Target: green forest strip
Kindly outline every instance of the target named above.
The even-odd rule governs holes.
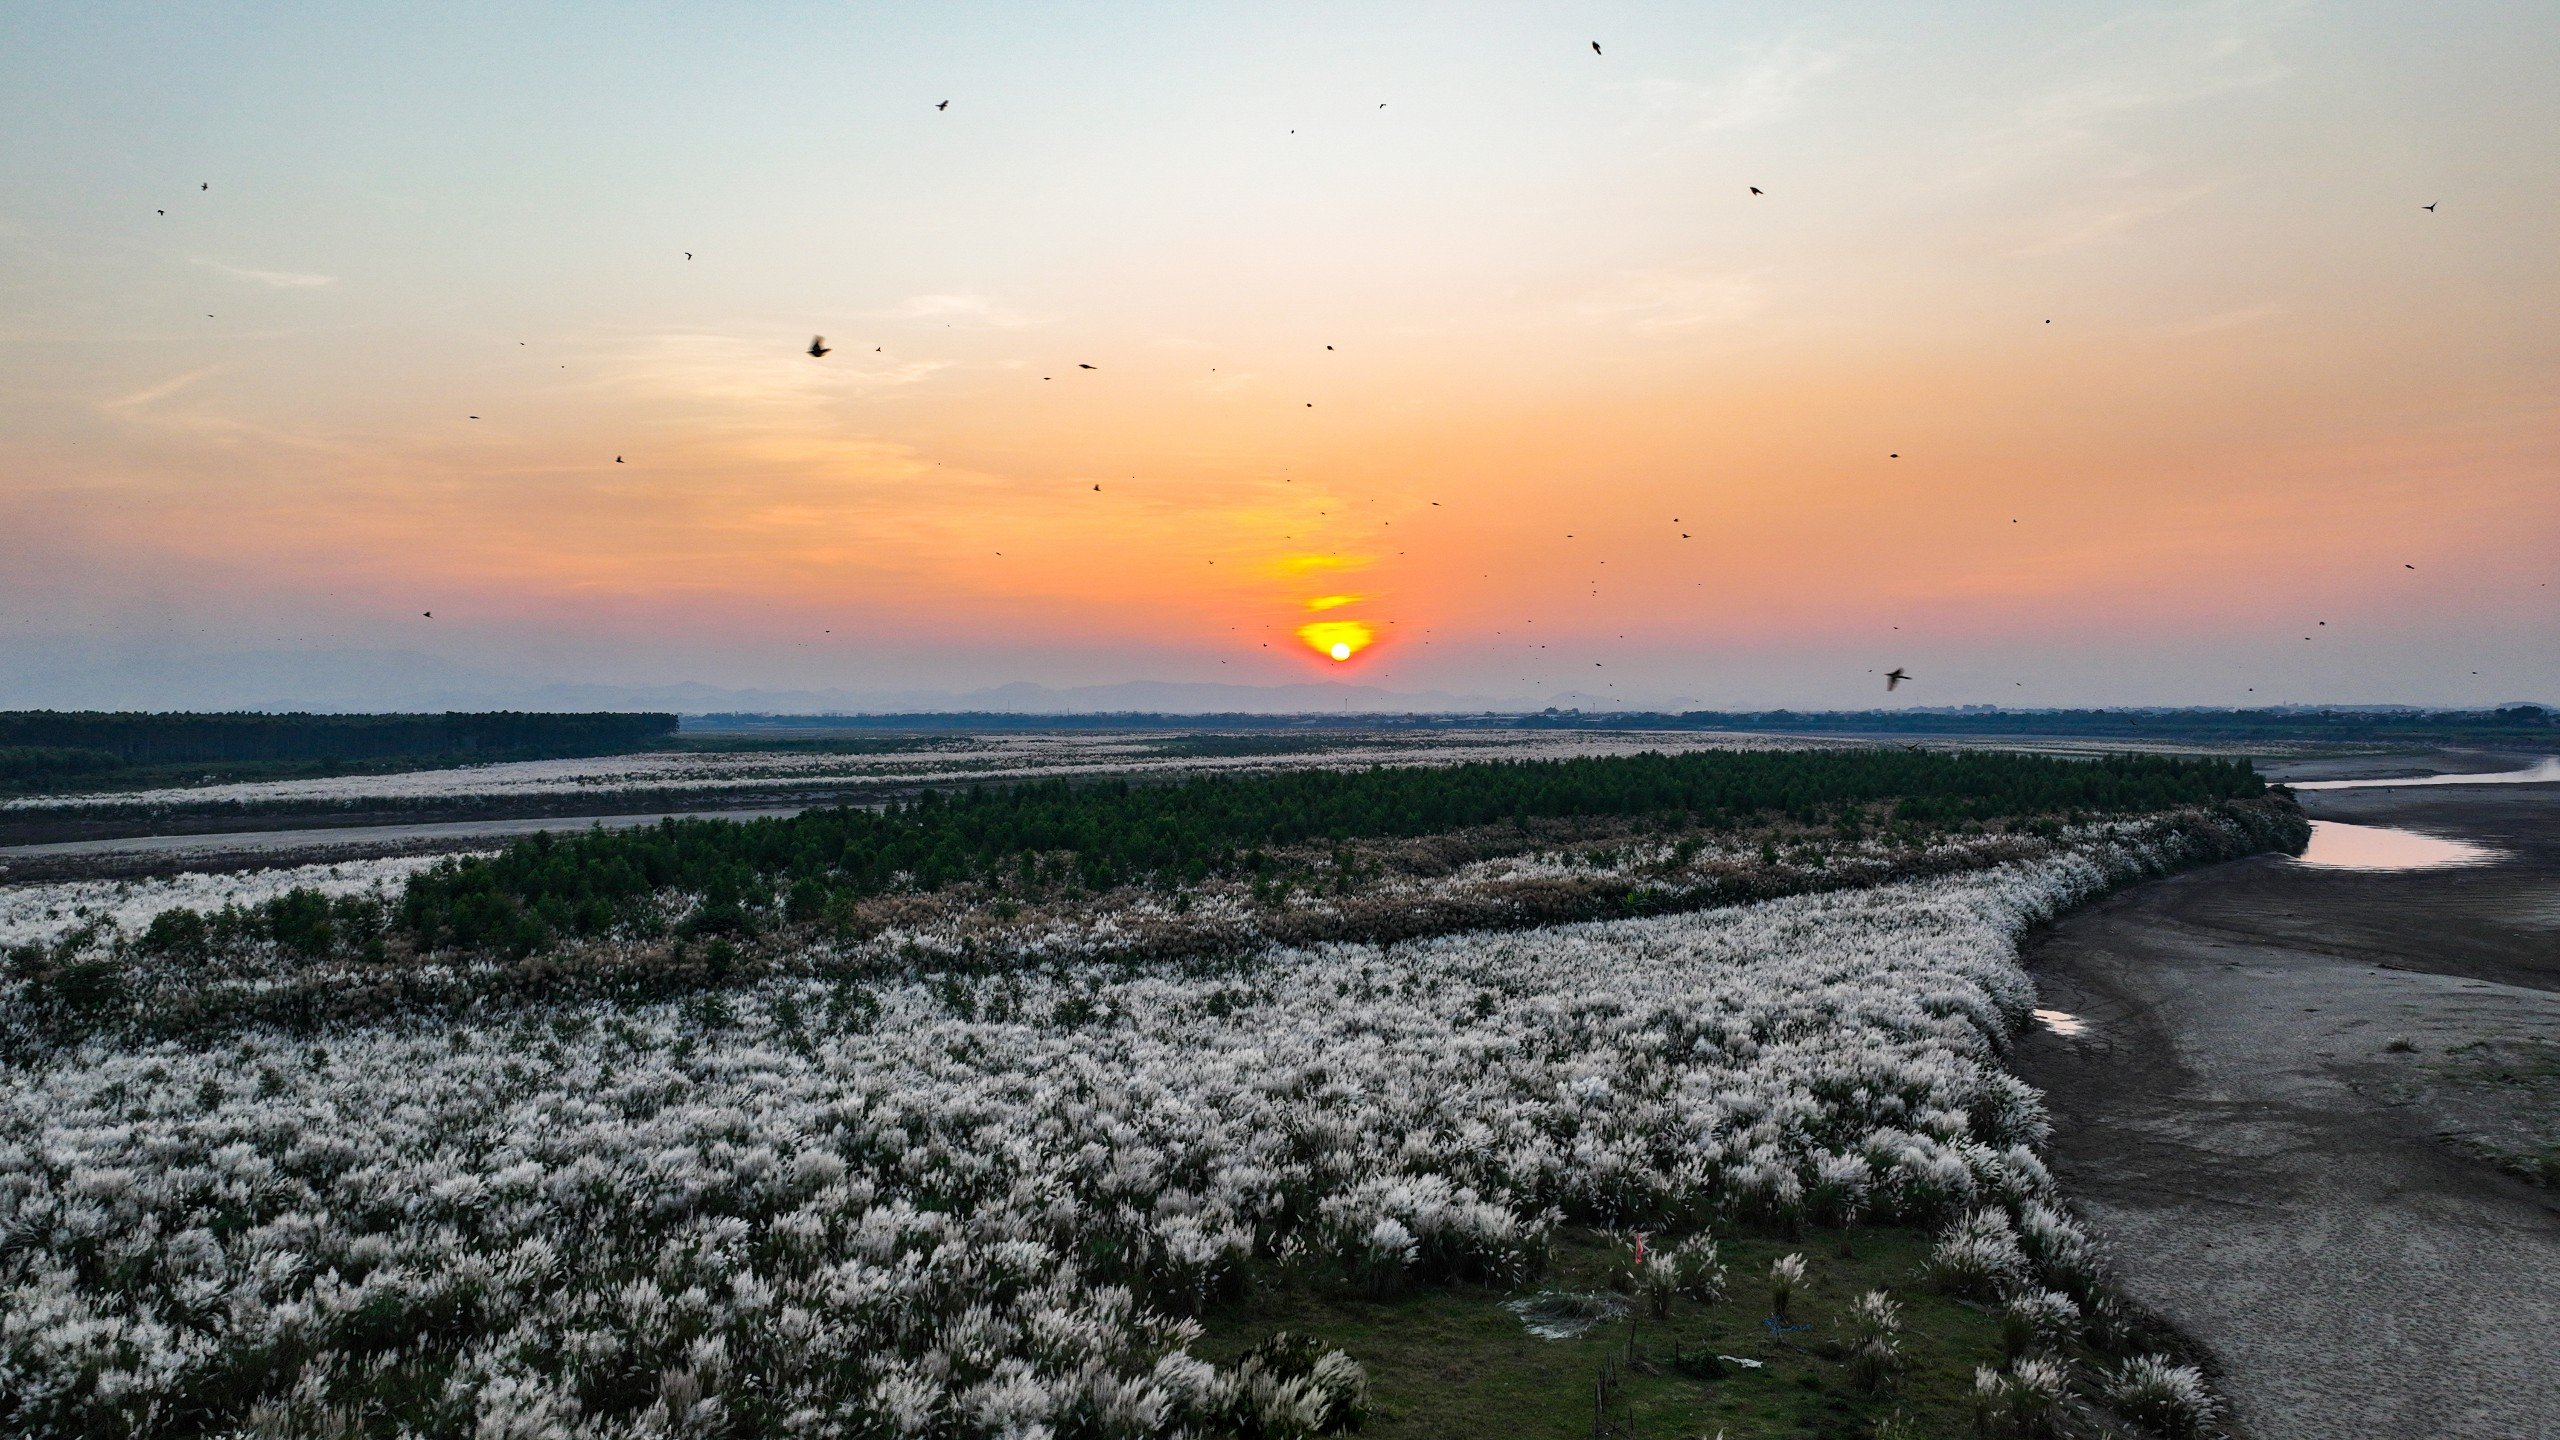
[[[1394,940],[1696,910],[1815,890],[1848,889],[2036,857],[2093,823],[2183,864],[2300,846],[2307,833],[2296,810],[2234,762],[1844,751],[1704,754],[1211,778],[1166,787],[1047,782],[929,797],[884,811],[827,810],[785,820],[668,822],[648,830],[533,838],[495,856],[449,860],[386,897],[296,890],[259,903],[161,911],[139,935],[96,924],[0,956],[0,1063],[109,1031],[176,1039],[262,1022],[301,1030],[518,1003],[665,1000],[791,974],[851,983],[925,967],[977,971],[1032,957],[1214,965],[1272,944]],[[1494,856],[1545,856],[1526,869],[1462,874],[1451,867]]]
[[[778,819],[669,821],[644,830],[533,837],[491,857],[462,860],[411,880],[397,922],[422,947],[529,951],[562,937],[609,934],[665,890],[699,893],[713,912],[745,907],[788,883],[790,908],[813,918],[836,895],[857,897],[998,878],[1035,890],[1071,883],[1093,891],[1135,881],[1170,885],[1262,872],[1272,847],[1440,833],[1496,823],[1576,817],[1658,817],[1666,828],[1717,827],[1772,813],[1802,822],[1890,801],[1892,822],[1925,826],[2045,815],[2127,815],[2261,795],[2265,785],[2245,761],[2144,756],[2075,760],[2015,754],[1866,751],[1726,752],[1200,778],[1173,785],[1039,783],[936,794],[881,810],[835,808]]]

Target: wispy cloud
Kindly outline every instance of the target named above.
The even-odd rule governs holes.
[[[1793,108],[1800,94],[1816,80],[1838,68],[1843,54],[1789,39],[1760,49],[1729,73],[1705,84],[1658,78],[1639,82],[1638,92],[1654,109],[1686,119],[1700,131],[1748,129],[1772,123]]]
[[[2262,302],[2257,304],[2161,325],[2155,328],[2155,333],[2165,336],[2179,338],[2216,333],[2261,324],[2285,314],[2285,306],[2274,302]]]
[[[1053,323],[1057,317],[1022,312],[991,297],[973,293],[935,293],[914,296],[879,314],[881,318],[908,321],[938,320],[951,325],[1000,329],[1027,328]]]
[[[2048,79],[2003,111],[1993,113],[1978,135],[1958,147],[1971,161],[1951,178],[1961,185],[2000,185],[2039,173],[2068,156],[2085,165],[2085,153],[2129,117],[2278,83],[2292,73],[2269,43],[2305,6],[2302,0],[2211,0],[2203,4],[2116,17],[2064,40],[2036,58],[2033,68]],[[2116,168],[2121,171],[2145,168],[2138,155],[2126,154]]]
[[[796,341],[787,347],[772,338],[693,332],[647,335],[598,357],[594,386],[608,392],[644,395],[697,410],[701,423],[716,423],[721,415],[746,424],[765,424],[777,410],[816,412],[831,399],[896,389],[921,383],[956,362],[933,359],[888,361],[865,347],[842,347],[823,361],[798,355]]]
[[[191,263],[234,279],[281,289],[298,289],[322,287],[337,283],[337,277],[306,273],[270,270],[236,266],[206,257],[195,257]]]
[[[1582,300],[1574,310],[1587,323],[1620,325],[1638,332],[1680,331],[1739,321],[1758,311],[1762,298],[1761,287],[1750,274],[1675,269],[1656,269],[1632,273],[1616,284]]]
[[[122,413],[138,409],[175,395],[224,368],[220,363],[189,371],[126,395],[99,402],[98,409],[110,413]]]
[[[2124,236],[2147,221],[2171,213],[2208,194],[2214,186],[2201,185],[2171,190],[2137,189],[2099,197],[2050,214],[2035,226],[2039,233],[2011,253],[2021,258],[2051,255]]]

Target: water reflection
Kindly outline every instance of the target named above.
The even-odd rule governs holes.
[[[2560,782],[2560,757],[2546,757],[2537,764],[2522,770],[2488,773],[2435,775],[2422,777],[2283,782],[2296,791],[2318,791],[2375,788],[2429,787],[2434,786]]]
[[[2310,842],[2298,863],[2317,867],[2359,870],[2412,870],[2481,863],[2496,859],[2500,853],[2488,847],[2394,828],[2314,820]]]

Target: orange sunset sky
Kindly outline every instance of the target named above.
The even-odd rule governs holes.
[[[2201,5],[1094,5],[16,6],[0,26],[0,705],[422,704],[781,691],[846,705],[1028,682],[1342,683],[1457,704],[1884,705],[1883,669],[1914,673],[1892,705],[2554,700],[2560,671],[2560,8],[2227,2]]]

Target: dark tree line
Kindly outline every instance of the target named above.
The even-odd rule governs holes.
[[[32,752],[2,763],[23,765],[28,773],[79,774],[102,767],[86,757],[104,755],[117,765],[296,760],[352,761],[397,757],[538,758],[609,753],[663,742],[676,734],[677,716],[667,713],[450,712],[439,714],[307,714],[0,711],[0,757]]]
[[[1816,734],[2078,736],[2218,739],[2241,741],[2270,739],[2499,738],[2547,745],[2560,738],[2560,711],[2522,704],[2489,710],[2449,711],[2325,709],[2286,707],[2251,709],[2165,708],[2017,710],[1988,707],[1848,712],[1696,712],[1648,714],[1558,712],[1510,717],[1517,728],[1660,731],[1707,730]]]
[[[1168,885],[1272,873],[1274,847],[1439,833],[1488,824],[1577,817],[1636,817],[1674,828],[1729,826],[1779,815],[1809,823],[1880,806],[1879,822],[1932,826],[2024,817],[2129,814],[2259,795],[2266,787],[2246,761],[2147,756],[2076,760],[2017,754],[1845,750],[1805,752],[1727,752],[1198,778],[1167,785],[1037,783],[935,794],[880,810],[837,808],[753,821],[671,820],[643,830],[532,837],[493,856],[450,862],[409,881],[396,923],[422,946],[535,951],[563,938],[649,923],[653,897],[672,890],[702,897],[688,924],[699,931],[747,930],[779,895],[790,918],[814,919],[836,901],[977,879],[1031,892],[1145,882]]]
[[[2306,707],[2218,708],[2013,709],[1993,706],[1850,711],[1658,712],[1551,710],[1536,713],[1250,714],[944,712],[873,715],[789,715],[720,714],[695,717],[694,727],[724,735],[863,731],[942,735],[1015,731],[1115,732],[1181,730],[1345,736],[1371,732],[1434,732],[1454,730],[1731,731],[1774,733],[2059,736],[2222,739],[2494,739],[2549,746],[2560,739],[2560,710],[2531,703],[2489,709],[2436,711]]]
[[[107,751],[87,748],[56,746],[9,745],[0,747],[0,785],[97,774],[119,768],[123,762]]]

